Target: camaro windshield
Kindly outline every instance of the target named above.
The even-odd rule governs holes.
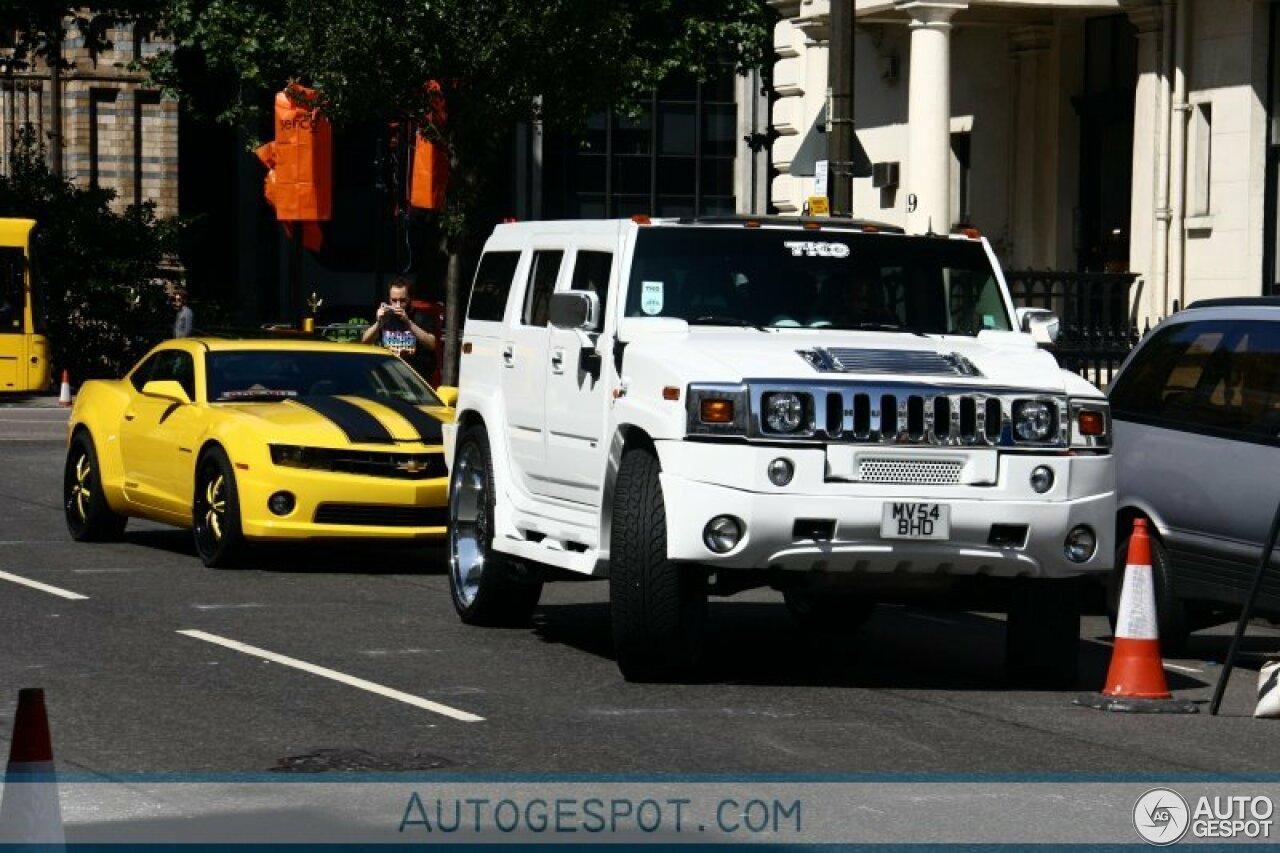
[[[842,232],[755,228],[654,228],[639,231],[625,306],[626,317],[675,317],[696,325],[862,329],[973,336],[984,330],[1009,331],[1011,324],[994,271],[981,243],[975,241]]]
[[[397,357],[358,352],[267,350],[216,351],[205,354],[209,402],[262,401],[312,395],[350,395],[393,398],[417,405],[442,405],[440,400],[417,374]]]

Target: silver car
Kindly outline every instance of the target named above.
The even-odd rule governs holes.
[[[1280,497],[1280,298],[1233,298],[1201,301],[1165,320],[1130,353],[1110,389],[1117,477],[1118,551],[1111,598],[1113,609],[1134,518],[1147,518],[1153,527],[1152,555],[1160,637],[1166,654],[1178,654],[1193,629],[1236,617],[1249,589]],[[1255,613],[1280,619],[1280,559],[1263,586]]]

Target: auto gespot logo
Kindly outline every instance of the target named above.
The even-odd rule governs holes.
[[[1197,839],[1269,838],[1275,805],[1268,796],[1199,796],[1193,810],[1181,795],[1169,788],[1155,788],[1144,793],[1133,806],[1133,822],[1138,834],[1149,843],[1160,846],[1173,844],[1188,834]]]

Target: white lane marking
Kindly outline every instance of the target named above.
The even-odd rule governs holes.
[[[203,611],[227,609],[261,608],[266,605],[258,603],[227,603],[223,604],[191,604],[193,608]]]
[[[70,600],[88,600],[87,596],[16,575],[0,571],[0,580],[6,580]]]
[[[464,722],[476,722],[485,721],[482,717],[375,683],[236,641],[198,630],[177,630],[177,633],[288,666],[399,701]]]
[[[1197,673],[1204,673],[1203,669],[1167,663],[1163,663],[1165,668],[1182,672]]]

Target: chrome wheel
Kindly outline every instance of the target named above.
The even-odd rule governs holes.
[[[89,504],[92,498],[93,474],[93,468],[86,452],[81,451],[75,460],[73,466],[73,480],[70,486],[67,501],[67,509],[74,512],[82,524],[87,522]]]
[[[456,461],[450,492],[449,511],[450,568],[456,597],[463,608],[469,607],[478,595],[484,570],[490,525],[488,514],[488,474],[484,454],[476,443],[468,442],[463,445]]]
[[[241,526],[237,486],[230,461],[219,447],[207,452],[199,463],[192,503],[192,524],[197,553],[206,566],[224,568],[240,565],[246,546]]]
[[[124,530],[127,519],[111,510],[101,479],[99,462],[91,439],[86,432],[80,432],[71,441],[64,464],[63,491],[64,518],[73,539],[82,542],[118,540]]]

